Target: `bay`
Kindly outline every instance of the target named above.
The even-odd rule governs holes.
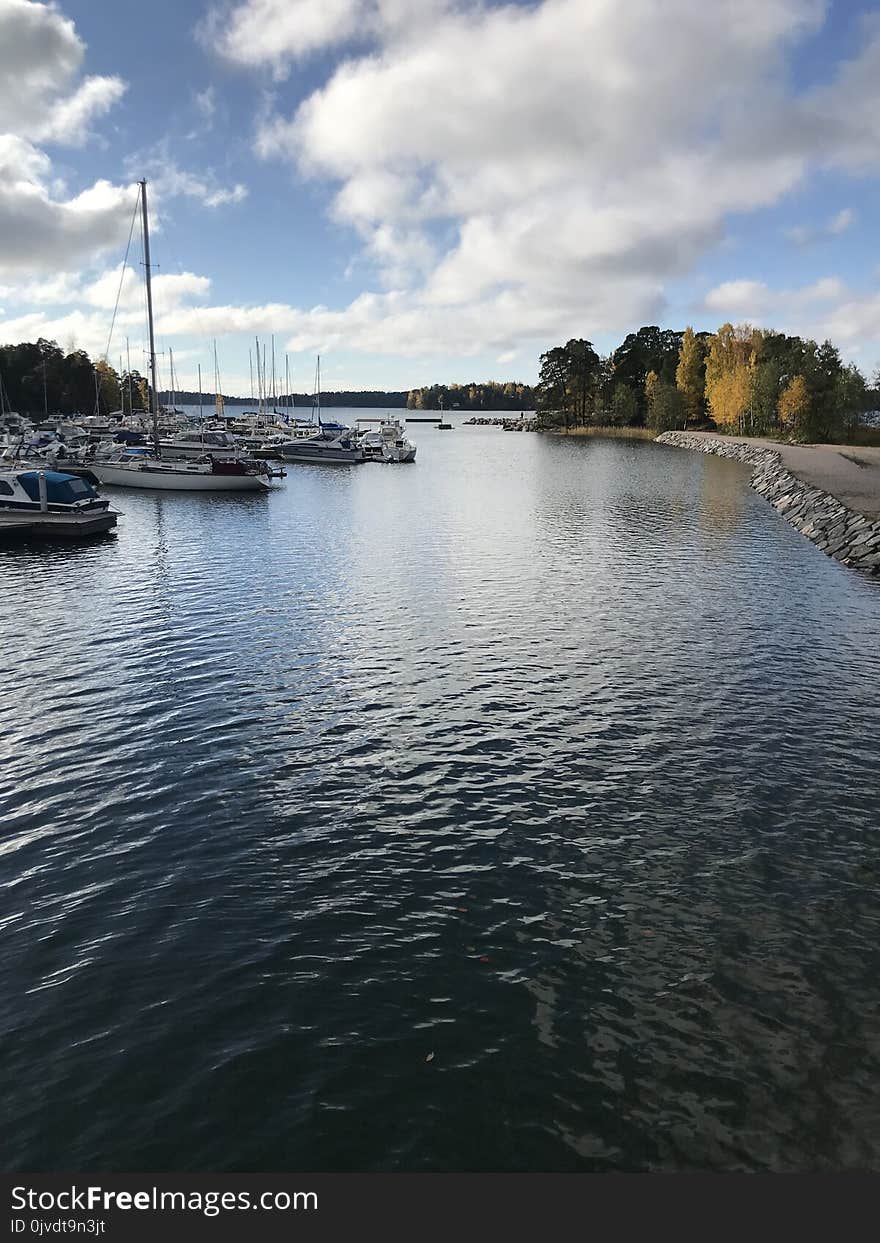
[[[737,464],[641,442],[569,439],[461,426],[408,426],[419,453],[413,466],[295,467],[263,496],[113,493],[119,534],[76,548],[17,547],[0,553],[5,705],[0,755],[0,1026],[7,1168],[18,1170],[847,1170],[880,1168],[876,1008],[880,936],[880,586],[822,555],[747,487],[748,473]]]

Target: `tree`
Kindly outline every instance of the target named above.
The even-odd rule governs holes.
[[[107,413],[119,410],[121,406],[121,394],[119,380],[116,371],[103,359],[94,364],[98,379],[98,389],[99,403],[103,411]]]
[[[705,393],[705,352],[702,340],[696,337],[692,327],[688,326],[682,336],[682,342],[675,374],[675,384],[684,397],[686,421],[697,422],[701,419],[704,411]]]
[[[705,391],[711,417],[719,427],[742,430],[750,402],[752,371],[763,337],[760,332],[749,325],[734,326],[726,322],[710,340],[705,373]]]
[[[778,422],[778,405],[780,396],[785,384],[784,373],[780,362],[774,358],[758,360],[751,369],[750,378],[749,411],[750,416],[749,429],[752,434],[765,435],[775,430]]]
[[[842,368],[836,379],[836,400],[839,422],[848,437],[852,438],[860,417],[869,407],[869,394],[865,378],[854,364],[849,364]]]
[[[637,395],[630,387],[619,382],[613,389],[611,401],[608,410],[608,416],[610,423],[614,426],[633,426],[638,422],[640,415],[640,409]]]
[[[557,411],[563,413],[568,426],[567,391],[568,361],[566,351],[562,346],[551,349],[540,356],[539,379],[536,389],[537,407],[538,411],[544,414]]]
[[[648,372],[654,370],[664,382],[673,383],[682,342],[683,333],[654,326],[646,326],[627,336],[621,346],[613,353],[611,358],[615,381],[627,384],[638,392],[642,392]]]
[[[647,421],[650,428],[658,433],[669,430],[681,429],[685,424],[687,416],[687,406],[685,396],[675,385],[658,380],[652,386],[649,400]]]
[[[537,409],[541,413],[561,412],[565,426],[570,426],[571,422],[586,423],[594,412],[601,387],[602,362],[591,343],[583,339],[571,339],[563,346],[555,347],[541,355],[539,379],[535,392]]]
[[[644,394],[647,408],[649,411],[657,389],[660,383],[660,379],[656,372],[652,370],[648,374],[645,380],[644,387]]]
[[[601,359],[590,342],[582,339],[571,339],[565,347],[568,357],[568,400],[576,422],[582,425],[586,424],[595,411],[601,380]]]
[[[801,374],[791,378],[779,397],[778,410],[780,421],[785,428],[797,434],[808,424],[811,405],[811,399],[806,380]]]

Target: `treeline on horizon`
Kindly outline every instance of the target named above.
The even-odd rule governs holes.
[[[536,395],[539,418],[543,426],[647,427],[657,432],[705,427],[752,436],[786,436],[803,441],[828,441],[852,436],[862,414],[880,407],[880,370],[870,384],[855,365],[843,362],[836,346],[745,324],[736,326],[726,322],[716,333],[670,330],[648,325],[629,335],[609,356],[602,358],[587,339],[573,339],[542,354]]]
[[[360,390],[356,391],[341,390],[320,393],[320,407],[338,407],[371,408],[380,406],[402,409],[407,407],[408,391]],[[274,401],[270,398],[262,400],[264,407],[274,408],[281,413],[287,413],[290,408],[311,410],[314,400],[313,395],[300,393],[276,394]],[[173,398],[174,404],[199,406],[200,395],[197,391],[185,390],[159,390],[160,403],[170,406]],[[227,396],[223,394],[223,404],[257,409],[258,397]],[[215,393],[202,392],[201,403],[207,409],[215,404]]]
[[[424,410],[455,409],[473,411],[519,410],[534,409],[535,394],[532,386],[516,382],[491,382],[473,383],[466,384],[434,385],[412,390],[407,397],[406,408],[412,410]]]
[[[105,417],[112,412],[147,412],[150,408],[149,380],[136,370],[118,372],[103,359],[95,363],[84,350],[73,349],[66,353],[54,342],[40,337],[37,341],[0,346],[0,411],[11,410],[26,416],[93,414]],[[474,382],[466,384],[437,385],[411,390],[342,390],[320,394],[321,407],[377,408],[423,410],[534,410],[534,391],[531,386],[514,382]],[[310,393],[278,394],[271,406],[285,414],[290,408],[311,410],[314,398]],[[160,405],[199,405],[198,391],[161,389],[157,395]],[[223,394],[223,405],[256,407],[258,399]],[[216,394],[206,391],[201,394],[201,403],[207,412],[215,405]]]

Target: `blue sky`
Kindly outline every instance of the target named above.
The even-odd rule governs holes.
[[[194,387],[197,362],[208,376],[216,336],[225,391],[247,391],[250,342],[274,332],[280,371],[288,352],[297,389],[309,390],[319,350],[325,388],[404,388],[436,381],[535,379],[540,351],[577,334],[606,352],[642,323],[705,328],[745,320],[833,340],[869,374],[880,364],[880,14],[876,6],[815,0],[627,0],[548,0],[504,5],[453,0],[156,0],[147,8],[133,0],[0,1],[0,341],[51,336],[99,355],[106,347],[138,176],[148,177],[154,209],[159,344],[173,347],[182,386]],[[129,336],[133,360],[143,368],[142,298],[136,257],[126,279],[109,355],[115,364]]]

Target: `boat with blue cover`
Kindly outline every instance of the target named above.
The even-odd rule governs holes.
[[[33,469],[13,471],[0,471],[0,536],[46,536],[66,538],[79,538],[107,531],[116,526],[117,514],[86,479],[66,472]]]

